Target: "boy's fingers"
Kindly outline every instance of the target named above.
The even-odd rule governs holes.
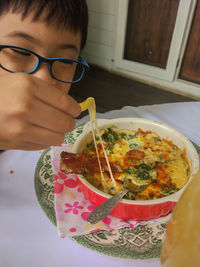
[[[26,144],[36,144],[38,148],[42,146],[43,148],[48,147],[52,145],[54,146],[61,145],[64,141],[64,134],[61,134],[56,132],[50,131],[46,129],[45,129],[34,125],[30,126],[26,133],[24,133],[21,137],[25,145]]]
[[[70,116],[62,111],[57,109],[42,102],[42,103],[36,99],[30,111],[28,121],[33,124],[46,129],[60,133],[70,132],[75,126],[75,119]]]
[[[58,109],[71,116],[75,118],[79,116],[81,112],[81,110],[80,106],[73,98],[68,95],[63,91],[54,86],[43,81],[39,79],[36,79],[40,81],[40,85],[35,87],[34,94],[35,92],[35,97],[44,102]]]
[[[0,142],[0,146],[4,148],[6,150],[10,149],[31,150],[35,151],[36,150],[41,150],[49,147],[50,146],[39,145],[34,143],[28,142],[23,142],[22,144],[18,144],[8,141],[10,142],[6,141],[8,142]]]

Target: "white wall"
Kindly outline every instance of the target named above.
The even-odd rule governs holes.
[[[118,2],[117,0],[87,0],[89,11],[89,18],[88,37],[86,45],[82,53],[84,57],[88,62],[105,68],[110,70],[112,67],[112,61],[114,56],[116,29],[116,14]]]

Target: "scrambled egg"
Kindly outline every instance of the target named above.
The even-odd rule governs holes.
[[[113,171],[113,177],[115,178],[116,184],[111,183],[109,175],[105,170],[104,174],[106,181],[106,187],[102,188],[100,176],[98,173],[92,177],[88,174],[89,181],[101,190],[102,190],[108,193],[114,194],[122,190],[124,182],[126,178],[131,183],[135,185],[144,185],[143,190],[127,193],[126,198],[131,199],[143,200],[152,199],[163,197],[173,193],[177,191],[185,185],[189,178],[190,174],[190,169],[185,151],[177,147],[172,141],[160,138],[156,133],[149,131],[144,131],[140,128],[136,131],[127,130],[125,129],[117,130],[113,127],[109,127],[101,131],[101,135],[104,147],[110,163],[117,167]],[[95,148],[93,143],[89,143],[83,152],[91,156],[96,156]],[[104,157],[104,156],[100,142],[98,139],[97,144],[98,150],[100,157]]]

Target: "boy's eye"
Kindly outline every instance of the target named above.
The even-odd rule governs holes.
[[[61,63],[65,65],[72,65],[76,63],[72,61],[68,61],[60,60],[59,63]]]
[[[31,56],[31,53],[28,52],[23,50],[12,48],[11,50],[15,53],[20,55],[27,56]]]
[[[53,67],[65,69],[68,68],[74,68],[72,69],[76,68],[77,64],[76,62],[70,61],[65,61],[61,60],[59,61],[55,61],[53,65],[55,66]]]

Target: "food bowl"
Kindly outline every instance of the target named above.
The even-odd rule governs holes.
[[[168,196],[151,200],[134,200],[122,199],[111,212],[110,215],[127,220],[131,219],[136,220],[149,220],[164,216],[171,212],[185,189],[190,182],[195,173],[199,170],[199,159],[198,154],[192,143],[182,134],[176,130],[162,123],[140,118],[118,118],[110,120],[98,119],[97,122],[99,130],[114,125],[118,129],[127,129],[136,130],[140,128],[144,131],[149,130],[156,133],[161,137],[171,141],[181,149],[185,149],[189,164],[191,174],[186,184],[178,191]],[[89,183],[82,175],[78,175],[77,179],[85,198],[89,200],[96,207],[112,196],[101,191]],[[92,141],[92,135],[90,121],[83,128],[83,132],[77,139],[73,147],[73,153],[80,153],[87,144]]]

